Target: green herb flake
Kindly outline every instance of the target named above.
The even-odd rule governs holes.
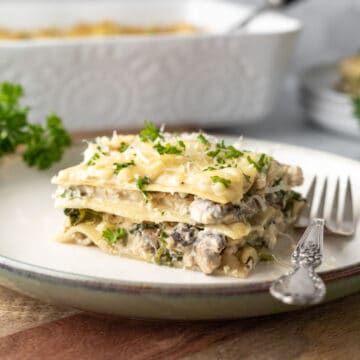
[[[137,179],[136,185],[139,190],[141,191],[145,198],[146,201],[147,199],[148,193],[149,192],[145,191],[145,186],[150,184],[151,181],[149,177],[147,176],[142,176],[144,177],[139,176]]]
[[[133,159],[129,162],[121,163],[116,163],[118,162],[113,163],[114,173],[115,175],[119,174],[119,172],[123,169],[128,168],[130,166],[134,166],[136,165]]]
[[[185,143],[181,140],[180,139],[177,143],[179,147],[181,147],[184,151],[186,148]]]
[[[144,142],[149,142],[149,141],[153,142],[159,138],[161,139],[165,139],[164,138],[162,135],[160,130],[151,122],[145,120],[144,123],[145,128],[144,129],[140,131],[139,135],[141,140]]]
[[[205,172],[206,171],[214,171],[218,169],[214,168],[216,167],[210,166],[209,167],[204,169],[203,171]]]
[[[219,176],[212,176],[211,179],[213,183],[219,183],[223,184],[226,188],[231,184],[231,180],[223,178]]]
[[[65,198],[71,200],[75,199],[76,198],[80,198],[81,196],[80,191],[74,187],[72,186],[68,187],[70,188],[66,188],[60,196],[61,198]]]
[[[251,181],[251,177],[248,175],[244,173],[243,174],[243,175],[247,183],[250,183]]]
[[[96,164],[96,160],[100,159],[100,155],[99,153],[95,153],[89,160],[86,164],[88,166],[94,166]]]
[[[130,145],[124,142],[121,142],[120,146],[119,147],[119,152],[123,153],[124,152],[128,149]]]
[[[219,164],[225,164],[225,159],[223,157],[219,156],[216,157],[216,162]]]
[[[226,159],[238,158],[242,156],[243,156],[243,152],[239,150],[238,150],[233,146],[231,145],[226,148],[225,153],[224,155]]]
[[[157,143],[153,146],[154,150],[155,148],[159,154],[162,155],[166,154],[171,155],[181,155],[183,152],[184,148],[181,149],[175,146],[168,143],[164,145],[161,144],[161,143]],[[185,144],[181,141],[184,147],[185,147]],[[180,143],[180,141],[177,143],[182,147],[179,143]]]
[[[220,150],[221,149],[216,149],[218,150],[215,150],[207,152],[207,156],[212,157],[210,158],[214,158],[219,154]]]
[[[247,156],[247,158],[248,162],[254,166],[258,172],[260,172],[267,173],[270,167],[271,163],[273,159],[272,157],[265,154],[261,154],[258,160],[258,161],[253,160],[250,156]]]
[[[197,138],[201,143],[205,145],[209,145],[210,143],[208,139],[206,139],[206,138],[201,132],[197,137]]]
[[[128,235],[127,230],[121,227],[119,227],[114,229],[108,228],[103,231],[102,235],[103,237],[108,243],[113,244],[114,244],[120,241],[120,239],[123,243],[125,241]]]

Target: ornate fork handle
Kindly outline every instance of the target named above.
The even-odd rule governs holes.
[[[314,219],[305,231],[292,255],[292,261],[295,265],[294,270],[289,273],[282,276],[271,285],[270,292],[274,297],[288,304],[303,305],[315,304],[321,301],[325,295],[326,289],[322,280],[314,270],[321,265],[323,245],[324,219]]]

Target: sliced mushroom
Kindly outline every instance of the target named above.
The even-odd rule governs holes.
[[[195,261],[199,267],[202,272],[206,274],[210,274],[220,266],[221,262],[221,253],[224,249],[226,245],[226,241],[224,236],[220,234],[204,230],[198,233],[198,239],[195,248]]]
[[[223,205],[215,203],[209,200],[200,199],[195,199],[190,206],[190,217],[198,223],[210,225],[211,224],[228,224],[240,221],[248,217],[255,215],[258,211],[264,207],[265,201],[261,202],[259,200],[259,195],[255,195],[247,199],[239,205],[227,204]]]
[[[176,243],[180,243],[184,246],[188,246],[193,244],[197,238],[198,230],[197,228],[188,224],[177,224],[173,230],[170,235],[174,239]]]

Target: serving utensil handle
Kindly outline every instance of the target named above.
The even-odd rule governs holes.
[[[292,255],[292,261],[295,265],[294,270],[282,276],[271,285],[270,292],[273,296],[284,303],[298,305],[307,305],[319,303],[324,298],[326,291],[325,284],[315,271],[316,268],[321,265],[323,253],[323,243],[324,223],[323,219],[315,218],[305,231]]]

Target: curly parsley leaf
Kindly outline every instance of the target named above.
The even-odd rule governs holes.
[[[13,84],[6,82],[0,83],[0,157],[6,154],[14,152],[19,144],[23,144],[27,137],[27,129],[28,125],[27,120],[27,116],[29,109],[28,107],[22,107],[19,102],[19,100],[23,95],[23,88],[19,85]]]
[[[211,179],[213,183],[219,183],[223,184],[226,188],[231,184],[231,180],[223,178],[219,176],[212,176]]]
[[[49,168],[53,163],[60,160],[66,147],[70,145],[71,141],[70,136],[64,128],[60,118],[54,114],[50,114],[47,118],[46,124],[44,127],[38,124],[28,124],[27,117],[29,111],[29,107],[23,107],[20,103],[20,99],[24,94],[23,89],[20,85],[7,82],[0,83],[0,157],[6,154],[11,153],[16,151],[18,145],[25,145],[25,150],[23,153],[23,160],[30,166],[34,166],[41,170]]]
[[[352,102],[353,100],[354,111],[354,113],[353,111],[355,117],[359,119],[359,123],[360,121],[360,96],[356,96],[358,97],[353,97]]]
[[[31,167],[34,166],[41,170],[48,169],[54,163],[60,161],[63,155],[65,148],[71,144],[71,138],[63,126],[60,118],[54,114],[50,114],[47,119],[45,128],[37,124],[29,124],[25,143],[26,147],[23,156],[24,161]]]
[[[148,141],[154,142],[156,139],[161,138],[159,139],[164,139],[163,135],[161,133],[160,129],[159,129],[151,122],[145,120],[144,123],[145,128],[144,129],[140,131],[139,135],[141,140],[144,142],[150,142]]]
[[[118,175],[121,170],[126,168],[130,166],[135,166],[135,164],[134,160],[130,160],[132,161],[124,163],[119,163],[115,162],[113,165],[114,169],[114,174]]]
[[[103,231],[102,235],[103,237],[108,243],[113,244],[114,244],[120,241],[121,239],[122,243],[127,238],[128,234],[126,230],[127,229],[121,228],[123,227],[119,227],[115,229],[107,228],[107,229]]]

